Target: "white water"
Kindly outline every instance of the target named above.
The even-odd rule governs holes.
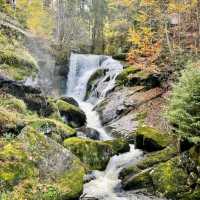
[[[115,77],[119,74],[123,67],[118,61],[114,60],[110,57],[105,57],[94,55],[90,55],[72,54],[70,62],[70,68],[68,76],[68,81],[67,86],[68,90],[66,95],[73,97],[77,100],[81,108],[85,113],[87,117],[87,126],[95,129],[99,131],[102,140],[108,140],[113,139],[105,130],[102,126],[97,112],[93,110],[96,102],[104,98],[109,91],[115,86]],[[105,171],[102,172],[98,171],[93,172],[96,179],[84,185],[83,197],[81,199],[93,197],[103,200],[148,200],[151,198],[143,196],[134,194],[129,194],[122,191],[120,185],[120,181],[118,178],[119,173],[123,167],[130,163],[137,162],[142,155],[142,151],[134,149],[134,145],[131,145],[130,152],[126,153],[116,156],[112,157]],[[103,79],[101,79],[96,88],[99,96],[93,104],[83,101],[86,93],[87,83],[91,75],[99,68],[108,69]]]
[[[120,184],[120,180],[118,178],[119,173],[126,165],[130,163],[137,162],[142,155],[142,152],[139,150],[135,150],[134,145],[131,145],[131,147],[130,152],[126,153],[116,156],[112,157],[105,171],[103,172],[98,171],[94,171],[94,176],[95,174],[96,179],[84,185],[84,195],[85,193],[87,197],[95,197],[99,199],[106,200],[128,200],[127,194],[123,196],[120,192],[119,188]],[[139,198],[135,197],[134,199],[133,195],[130,200],[135,200]]]

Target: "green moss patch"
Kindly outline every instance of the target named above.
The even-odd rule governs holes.
[[[76,135],[76,130],[65,124],[59,121],[53,119],[43,118],[37,118],[29,120],[28,124],[38,131],[41,132],[42,132],[53,139],[54,139],[58,142],[62,142],[65,139]]]
[[[148,154],[143,160],[138,163],[137,162],[137,167],[141,169],[145,169],[161,162],[164,162],[168,160],[177,155],[177,150],[175,146],[170,146],[163,149],[163,150]]]
[[[142,149],[148,151],[155,151],[164,149],[167,146],[171,143],[172,143],[173,139],[171,135],[166,134],[162,133],[155,129],[150,127],[145,126],[143,127],[139,127],[136,132],[136,147],[140,149]]]
[[[134,74],[139,71],[139,70],[133,67],[134,66],[131,66],[127,67],[118,75],[116,79],[117,83],[117,84],[122,85],[127,85],[129,81],[129,76],[133,74]]]
[[[64,147],[65,147],[75,154],[78,158],[79,157],[82,162],[88,165],[90,169],[102,170],[105,169],[106,166],[110,158],[114,153],[114,152],[111,145],[106,143],[107,142],[95,141],[87,139],[75,138],[69,138],[64,141]]]
[[[170,160],[165,163],[160,164],[152,171],[151,175],[153,182],[153,184],[155,188],[158,193],[162,193],[165,196],[169,198],[174,198],[180,193],[188,190],[187,185],[186,187],[187,176],[188,176],[186,171],[179,165],[179,158],[177,157],[175,158]]]

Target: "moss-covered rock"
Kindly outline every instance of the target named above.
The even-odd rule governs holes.
[[[126,190],[132,190],[137,189],[146,188],[150,186],[152,186],[152,180],[150,175],[150,171],[153,169],[149,168],[151,169],[147,169],[140,172],[134,175],[129,177],[126,179],[122,181],[122,187]]]
[[[99,69],[97,70],[91,75],[89,80],[88,81],[87,85],[87,89],[85,97],[85,99],[88,99],[92,91],[96,88],[98,83],[101,78],[105,76],[105,74],[106,70],[104,69]]]
[[[143,127],[139,127],[136,132],[135,134],[136,140],[135,138],[136,148],[142,149],[150,152],[153,151],[161,150],[163,149],[171,143],[172,143],[172,136],[168,134],[161,133],[157,130],[153,128],[145,126]]]
[[[174,146],[170,146],[160,151],[155,152],[148,154],[147,155],[143,160],[137,163],[137,167],[141,169],[145,169],[151,167],[156,164],[167,161],[172,158],[176,156],[178,152],[177,153],[177,148]]]
[[[120,85],[130,86],[141,85],[142,85],[148,88],[150,88],[155,87],[160,85],[160,82],[158,74],[155,73],[150,71],[144,70],[142,70],[138,68],[134,68],[134,66],[130,66],[126,68],[118,75],[117,79],[117,83]]]
[[[88,165],[90,169],[102,170],[105,169],[106,166],[110,158],[114,153],[113,148],[112,150],[112,145],[108,144],[104,142],[98,141],[94,141],[89,139],[73,138],[69,138],[64,141],[64,147],[65,147],[75,154],[78,158],[79,157],[82,162]]]
[[[59,113],[60,111],[61,116],[63,116],[66,122],[67,123],[73,127],[80,127],[85,125],[86,121],[86,116],[84,112],[78,107],[61,100],[58,100],[56,103],[56,104],[58,107]]]
[[[49,137],[50,137],[60,143],[65,139],[71,137],[76,136],[76,130],[65,124],[59,121],[53,119],[43,118],[34,118],[29,120],[28,120],[27,124],[29,125],[38,131],[43,133]]]
[[[119,179],[123,180],[121,181],[128,179],[128,177],[134,176],[135,175],[140,172],[141,172],[141,168],[140,170],[136,165],[129,165],[131,166],[127,166],[127,167],[122,169],[119,174]]]
[[[117,139],[113,140],[107,141],[104,142],[111,145],[113,150],[115,154],[128,152],[130,149],[130,147],[127,141],[123,139]]]
[[[187,177],[188,175],[185,169],[180,166],[180,162],[178,157],[176,157],[164,163],[159,164],[151,173],[152,181],[153,179],[153,184],[157,193],[173,199],[177,199],[176,198],[180,193],[188,191],[189,188],[188,188],[186,184],[187,182]]]
[[[83,177],[85,173],[85,170],[79,159],[77,158],[70,152],[49,138],[40,133],[36,132],[32,127],[26,127],[18,137],[18,140],[23,142],[21,145],[24,151],[28,156],[32,163],[34,163],[39,173],[34,180],[32,175],[26,178],[33,183],[23,186],[24,182],[16,185],[12,194],[19,195],[19,194],[24,196],[28,194],[29,188],[33,188],[32,189],[33,196],[27,199],[34,199],[35,195],[40,199],[53,199],[57,200],[64,199],[75,199],[79,197],[82,191],[83,185]]]
[[[114,140],[110,141],[96,141],[88,139],[74,138],[69,138],[64,141],[64,147],[65,147],[71,151],[78,157],[79,157],[82,162],[88,165],[90,169],[97,170],[104,170],[107,165],[110,158],[115,154],[116,154],[129,151],[129,146],[127,142],[123,140],[119,139]]]
[[[121,85],[125,85],[125,86],[129,84],[129,76],[132,74],[134,74],[139,71],[139,70],[133,67],[134,66],[130,66],[128,67],[127,67],[118,75],[116,79],[117,83],[117,84]]]
[[[199,188],[195,190],[194,191],[185,193],[181,195],[180,199],[183,200],[199,200],[200,198],[200,188]]]

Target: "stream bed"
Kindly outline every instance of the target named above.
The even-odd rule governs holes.
[[[88,55],[78,54],[72,54],[70,61],[70,67],[68,77],[67,89],[66,96],[70,96],[76,99],[79,104],[80,108],[84,111],[87,117],[87,127],[97,130],[99,132],[101,140],[112,140],[111,136],[104,128],[101,124],[101,121],[98,113],[94,109],[95,105],[100,101],[104,99],[107,93],[114,88],[115,84],[115,80],[116,76],[120,73],[123,67],[119,62],[107,56]],[[135,149],[134,145],[130,145],[130,151],[122,154],[113,156],[110,160],[105,171],[93,171],[92,175],[95,179],[84,185],[84,190],[81,199],[86,200],[151,200],[155,200],[158,198],[146,196],[142,194],[138,194],[135,192],[127,192],[123,191],[120,181],[118,178],[118,176],[121,170],[130,163],[138,162],[142,158],[143,154],[142,150]],[[99,94],[85,101],[85,97],[87,90],[87,85],[90,78],[97,70],[102,68],[105,69],[106,73],[104,77],[97,82],[94,94]]]

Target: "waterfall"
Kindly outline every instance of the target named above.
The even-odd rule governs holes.
[[[123,67],[120,62],[115,60],[108,56],[89,55],[77,54],[72,54],[70,60],[70,67],[68,76],[67,89],[66,95],[75,98],[78,102],[80,107],[85,113],[87,117],[87,127],[95,129],[99,132],[101,140],[109,140],[113,139],[102,126],[98,113],[93,109],[96,103],[101,99],[105,98],[108,92],[114,88],[115,84],[115,80],[118,74],[122,71]],[[93,171],[93,175],[97,178],[84,185],[83,197],[80,198],[84,200],[90,199],[107,200],[148,200],[152,199],[146,196],[139,194],[130,194],[122,190],[121,187],[120,181],[118,178],[119,173],[122,168],[126,166],[130,163],[137,162],[142,156],[142,151],[134,149],[134,145],[130,145],[130,152],[119,155],[114,156],[111,158],[105,171]],[[97,94],[95,100],[96,101],[84,101],[86,93],[87,87],[88,82],[91,76],[99,69],[105,69],[105,73],[103,77],[98,81],[93,94]]]
[[[114,87],[115,83],[115,79],[116,77],[120,72],[123,68],[123,66],[117,61],[108,56],[91,55],[77,54],[72,54],[70,60],[70,67],[68,76],[67,89],[67,95],[75,98],[82,101],[85,97],[87,88],[87,84],[92,74],[93,74],[99,69],[103,69],[107,70],[105,76],[99,83],[97,86],[96,91],[98,91],[100,98],[104,98],[108,91],[109,91]],[[103,89],[102,90],[101,85],[105,84]]]

